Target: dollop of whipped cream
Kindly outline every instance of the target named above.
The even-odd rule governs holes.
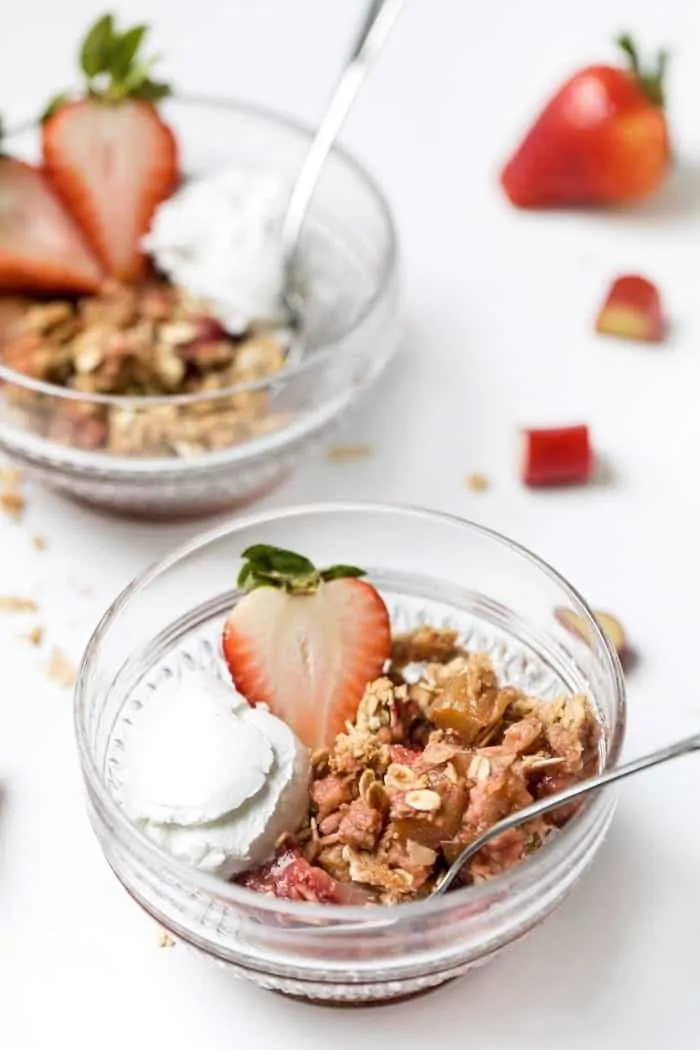
[[[284,722],[263,708],[253,708],[215,672],[186,671],[172,689],[165,689],[154,695],[135,718],[125,748],[123,768],[123,793],[125,810],[150,839],[176,857],[192,865],[227,878],[264,862],[272,855],[279,835],[297,829],[308,808],[309,759],[307,750]]]
[[[142,241],[142,247],[152,255],[158,268],[176,284],[198,298],[202,298],[228,331],[239,334],[257,320],[278,316],[284,284],[283,262],[280,239],[280,223],[286,202],[285,182],[270,173],[232,168],[193,179],[157,209],[149,232]]]

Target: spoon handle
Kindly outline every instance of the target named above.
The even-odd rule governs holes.
[[[557,793],[539,800],[499,821],[466,846],[450,867],[434,890],[432,895],[442,895],[449,889],[465,864],[485,845],[495,837],[530,820],[548,813],[566,803],[598,790],[609,784],[675,758],[700,749],[700,733],[692,736],[575,784]]]
[[[297,244],[308,205],[328,154],[370,66],[381,50],[405,0],[371,0],[354,44],[320,125],[306,155],[291,192],[282,225],[282,246],[286,286],[290,286]]]

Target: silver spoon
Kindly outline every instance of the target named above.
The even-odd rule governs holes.
[[[692,736],[602,773],[540,800],[512,814],[493,825],[465,847],[431,892],[430,896],[440,896],[447,892],[458,877],[465,864],[491,840],[506,831],[554,810],[566,803],[598,790],[607,785],[672,759],[700,749],[700,733]]]
[[[303,304],[295,283],[297,251],[305,217],[315,188],[337,135],[366,76],[388,37],[405,0],[370,0],[360,30],[291,190],[281,228],[281,237],[284,283],[282,310],[285,317],[282,321],[298,333],[303,323]],[[297,338],[291,344],[287,357],[287,364],[296,364],[303,354],[302,341]]]

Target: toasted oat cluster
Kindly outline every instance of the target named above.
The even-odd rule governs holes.
[[[355,721],[330,749],[314,755],[308,820],[296,835],[284,841],[272,863],[239,879],[251,889],[293,899],[342,903],[395,903],[424,897],[462,848],[499,819],[596,771],[598,761],[599,726],[584,696],[542,701],[500,684],[487,654],[459,649],[455,632],[423,627],[409,635],[395,638],[389,675],[368,684]],[[463,874],[464,880],[479,883],[509,868],[541,845],[553,827],[563,825],[576,809],[574,804],[496,838],[474,857]],[[419,680],[404,670],[422,665]]]
[[[86,449],[100,449],[122,455],[190,455],[227,447],[284,425],[286,417],[271,412],[265,389],[244,390],[219,398],[218,392],[275,375],[284,368],[285,355],[281,343],[269,334],[236,339],[227,334],[201,303],[167,283],[154,281],[138,287],[107,281],[99,294],[75,300],[63,299],[44,302],[4,302],[0,361],[21,374],[81,393],[137,397],[181,394],[212,395],[211,399],[183,405],[164,404],[130,408],[55,398],[7,384],[3,394],[31,430],[51,439]]]

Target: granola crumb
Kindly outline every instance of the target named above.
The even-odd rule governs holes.
[[[38,647],[43,643],[44,631],[43,627],[39,625],[35,625],[29,632],[22,636],[27,643],[35,647]]]
[[[58,648],[54,648],[50,658],[45,668],[46,677],[62,688],[71,688],[75,682],[76,676],[76,671],[74,666],[64,655]]]
[[[41,551],[45,550],[47,545],[45,537],[39,534],[32,537],[32,545],[36,550]]]
[[[0,612],[20,613],[31,612],[37,612],[38,608],[37,604],[33,599],[16,596],[0,596]]]
[[[21,469],[17,467],[4,466],[0,468],[0,486],[5,489],[17,489],[21,487],[23,477]]]
[[[489,480],[483,473],[474,472],[467,475],[465,482],[470,491],[475,492],[483,492],[489,488]]]
[[[160,927],[158,931],[157,942],[159,948],[171,948],[176,945],[176,941],[168,931]]]
[[[0,470],[0,507],[7,516],[15,520],[20,520],[25,507],[25,501],[21,491],[23,476],[21,471],[18,467],[2,466]]]
[[[25,507],[25,501],[23,495],[17,490],[11,489],[0,492],[0,506],[5,514],[9,517],[18,521],[21,517]]]
[[[344,443],[336,444],[330,447],[327,453],[327,458],[333,462],[343,462],[370,457],[374,451],[374,446],[368,443],[357,442],[355,443]]]

